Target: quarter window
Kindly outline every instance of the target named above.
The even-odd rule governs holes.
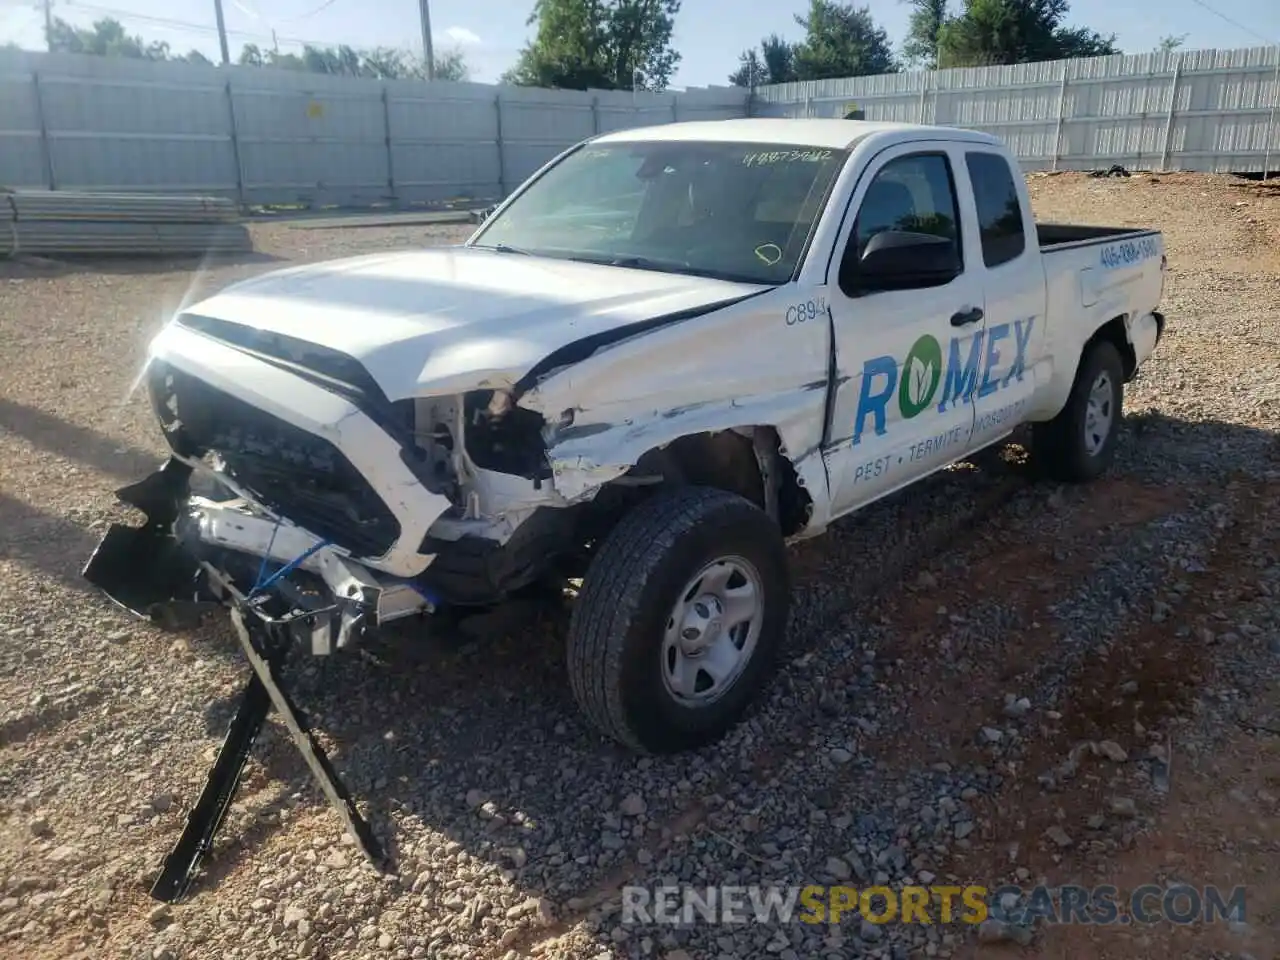
[[[1009,162],[997,154],[986,152],[968,152],[966,156],[966,164],[972,185],[979,223],[981,244],[985,267],[992,268],[1013,260],[1022,254],[1026,245],[1023,214]]]

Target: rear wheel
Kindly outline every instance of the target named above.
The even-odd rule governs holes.
[[[1086,482],[1097,478],[1108,469],[1113,461],[1123,405],[1123,364],[1118,350],[1111,341],[1099,340],[1092,344],[1083,356],[1066,406],[1053,420],[1033,425],[1032,451],[1037,467],[1049,478],[1065,482]]]
[[[665,753],[690,749],[718,739],[734,725],[772,673],[785,631],[790,601],[784,542],[778,527],[761,509],[738,495],[711,488],[684,487],[658,493],[629,513],[605,540],[593,560],[571,618],[567,657],[572,689],[586,716],[602,733],[640,752]]]

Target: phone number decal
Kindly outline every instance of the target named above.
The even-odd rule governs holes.
[[[1102,250],[1100,256],[1101,265],[1106,269],[1114,269],[1135,264],[1158,255],[1159,246],[1155,237],[1149,236],[1106,246]]]

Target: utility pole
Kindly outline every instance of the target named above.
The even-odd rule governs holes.
[[[435,78],[435,73],[429,9],[429,0],[419,0],[421,26],[423,49],[426,70],[427,80],[432,82]]]
[[[43,0],[43,7],[45,26],[46,48],[50,52],[52,52],[52,29],[53,25],[51,12],[52,0]]]
[[[227,36],[223,12],[222,0],[214,0],[217,27],[220,44],[222,63],[225,66],[230,65],[230,60]]]

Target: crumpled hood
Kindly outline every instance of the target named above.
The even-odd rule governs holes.
[[[505,253],[470,247],[451,247],[364,256],[285,269],[239,283],[183,311],[187,314],[210,317],[314,343],[358,359],[391,401],[417,395],[508,386],[554,350],[589,336],[665,315],[738,299],[769,288],[757,285]]]

